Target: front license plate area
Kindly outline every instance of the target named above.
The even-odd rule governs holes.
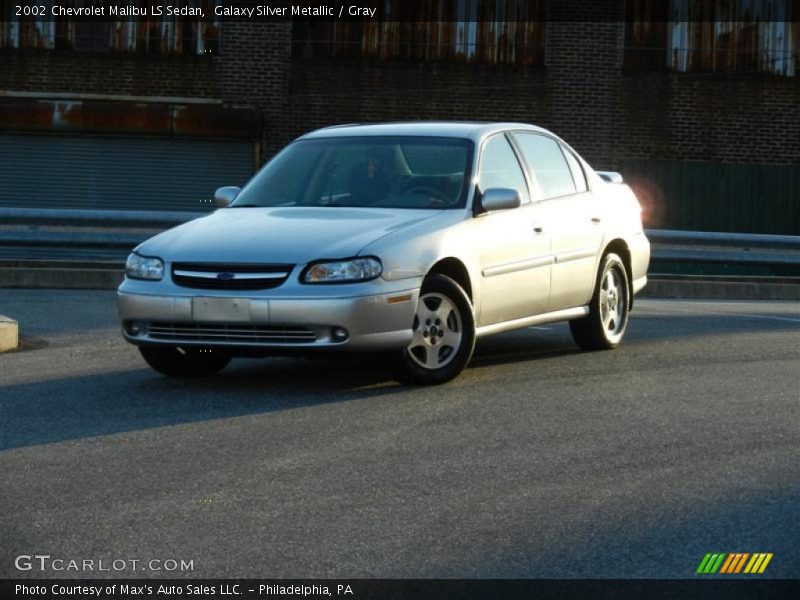
[[[193,298],[192,303],[192,313],[194,321],[213,322],[250,322],[250,299],[234,298]]]

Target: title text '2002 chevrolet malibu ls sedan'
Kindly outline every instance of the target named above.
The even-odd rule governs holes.
[[[568,321],[576,343],[587,350],[617,347],[625,332],[634,295],[645,286],[650,253],[636,197],[616,173],[596,173],[579,155],[551,132],[525,124],[400,123],[333,127],[306,134],[283,149],[243,188],[220,188],[215,199],[223,208],[142,242],[129,257],[118,297],[123,333],[156,371],[173,376],[208,375],[223,369],[233,356],[264,356],[284,353],[339,350],[386,351],[395,363],[399,380],[435,384],[452,379],[469,363],[477,337],[548,322]]]

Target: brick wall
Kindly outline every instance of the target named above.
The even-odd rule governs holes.
[[[763,75],[656,74],[652,75],[630,75],[622,79],[615,159],[620,160],[641,159],[687,160],[734,163],[800,165],[800,79]]]
[[[545,67],[488,66],[395,61],[291,60],[291,27],[290,23],[225,22],[218,52],[213,58],[201,57],[34,51],[0,51],[0,89],[45,92],[79,92],[220,98],[229,106],[256,107],[264,113],[264,159],[294,137],[311,129],[336,123],[428,119],[504,120],[532,122],[556,131],[598,168],[613,168],[632,159],[694,160],[756,164],[800,164],[800,79],[769,76],[629,73],[622,70],[624,26],[607,20],[609,11],[622,6],[621,0],[601,0],[588,4],[581,0],[564,0],[550,3]],[[588,23],[571,21],[575,14],[597,19]]]
[[[222,99],[227,106],[259,108],[264,114],[264,155],[268,157],[279,149],[290,137],[287,121],[291,28],[289,23],[260,23],[255,22],[228,22],[222,29],[219,51],[213,56],[143,55],[132,53],[29,50],[0,50],[0,90],[45,93],[84,93],[147,96],[167,96]]]
[[[319,127],[336,123],[439,119],[454,120],[511,121],[542,121],[548,119],[547,92],[543,72],[538,69],[472,65],[454,65],[427,63],[338,61],[334,64],[323,61],[297,61],[292,65],[290,96],[290,116],[291,132],[295,135]]]
[[[26,50],[22,51],[0,50],[0,90],[42,92],[116,94],[133,95],[197,97],[216,97],[217,92],[215,63],[207,57],[181,56],[142,56],[120,53],[81,53],[70,51]]]
[[[548,24],[547,67],[539,68],[392,62],[324,61],[293,61],[291,71],[288,139],[311,129],[337,123],[416,119],[505,120],[531,122],[553,130],[578,150],[597,168],[616,169],[622,161],[633,159],[687,160],[755,164],[800,164],[800,79],[765,75],[657,74],[625,73],[622,69],[624,31],[622,24],[607,22],[557,22]]]
[[[291,66],[291,24],[287,22],[260,23],[256,21],[228,22],[223,26],[219,55],[213,58],[219,67],[219,94],[228,106],[258,107],[264,114],[264,157],[268,158],[280,149],[290,137],[288,121],[289,91],[289,74]]]
[[[566,21],[548,23],[547,64],[551,111],[551,119],[546,125],[569,143],[592,164],[598,168],[612,168],[615,162],[615,138],[616,134],[620,83],[619,76],[622,63],[622,36],[624,32],[622,24],[613,22],[573,22]]]

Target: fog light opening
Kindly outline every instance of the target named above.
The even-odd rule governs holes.
[[[348,331],[346,329],[339,327],[335,327],[332,331],[332,336],[335,341],[343,341],[347,339],[349,335]]]
[[[142,328],[140,324],[136,322],[127,322],[125,326],[125,331],[130,335],[134,336],[138,336],[142,332]]]

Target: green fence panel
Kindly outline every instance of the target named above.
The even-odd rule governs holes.
[[[630,160],[620,162],[619,170],[637,194],[644,208],[643,217],[648,228],[796,235],[800,235],[800,165],[746,165],[708,162]]]

